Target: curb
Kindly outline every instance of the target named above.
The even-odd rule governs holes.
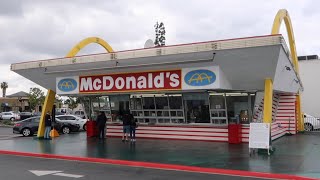
[[[181,171],[210,174],[225,175],[243,177],[263,178],[276,179],[282,179],[303,180],[316,180],[313,178],[305,177],[292,175],[282,174],[275,174],[259,172],[246,171],[236,170],[232,170],[212,168],[207,168],[191,166],[180,165],[166,164],[146,162],[109,159],[96,158],[82,157],[68,156],[49,154],[34,153],[22,152],[14,151],[0,150],[0,154],[20,156],[33,157],[52,159],[56,159],[65,160],[85,162],[94,163],[98,163],[116,165],[128,166],[133,167],[140,167],[152,169],[159,169],[166,170]]]

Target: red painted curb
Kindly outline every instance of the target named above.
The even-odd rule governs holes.
[[[20,156],[35,157],[52,159],[56,159],[76,161],[107,164],[118,165],[128,166],[139,167],[154,169],[172,170],[181,171],[185,171],[199,173],[215,174],[222,175],[236,176],[245,177],[268,178],[273,179],[281,179],[304,180],[316,180],[313,178],[303,177],[291,175],[283,174],[276,174],[257,172],[246,171],[236,170],[232,170],[212,168],[207,168],[191,166],[177,165],[168,164],[154,163],[146,162],[132,161],[122,160],[108,159],[96,158],[82,157],[68,156],[49,154],[22,152],[14,151],[0,150],[0,154],[13,155]]]

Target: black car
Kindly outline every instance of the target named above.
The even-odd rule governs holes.
[[[13,133],[17,134],[21,134],[24,136],[30,136],[36,133],[37,133],[40,120],[40,116],[36,116],[38,117],[31,117],[26,119],[22,121],[16,122],[13,128]],[[80,126],[77,124],[72,124],[59,121],[61,120],[56,119],[54,123],[54,128],[59,132],[64,134],[68,134],[71,132],[75,132],[79,131]]]
[[[20,120],[23,120],[29,118],[33,116],[31,112],[20,112]]]

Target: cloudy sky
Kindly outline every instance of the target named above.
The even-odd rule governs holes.
[[[7,95],[20,91],[28,92],[30,87],[37,87],[37,85],[10,70],[10,64],[20,62],[62,57],[79,41],[87,37],[96,36],[105,40],[116,50],[124,50],[136,48],[142,48],[147,39],[154,39],[154,24],[158,21],[164,22],[166,30],[166,45],[233,38],[270,34],[274,17],[279,9],[285,8],[289,11],[295,33],[298,55],[320,54],[319,32],[320,26],[319,22],[320,14],[318,8],[320,4],[317,0],[271,0],[267,1],[257,0],[177,0],[173,1],[165,0],[159,1],[125,0],[79,0],[75,1],[57,0],[2,0],[0,4],[0,82],[6,81],[9,85]],[[104,52],[98,45],[92,44],[83,49],[80,54]],[[285,27],[280,32],[286,36]]]

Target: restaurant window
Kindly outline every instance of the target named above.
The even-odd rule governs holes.
[[[110,101],[110,105],[112,117],[112,121],[117,122],[123,121],[122,120],[122,116],[124,113],[128,113],[130,111],[129,108],[129,95],[111,95],[113,96],[109,96]]]
[[[103,96],[99,97],[99,103],[100,111],[103,111],[104,112],[106,116],[108,121],[112,121],[111,111],[109,97],[107,96]]]
[[[226,100],[227,102],[227,114],[230,122],[232,122],[244,124],[248,124],[251,122],[252,118],[252,102],[254,102],[254,94],[246,93],[228,93],[227,96]]]
[[[143,109],[142,102],[142,95],[131,95],[130,100],[130,110],[134,117],[139,123],[143,123],[145,122],[144,119]]]
[[[170,123],[169,108],[168,96],[164,94],[158,94],[156,95],[155,96],[156,111],[157,119],[157,123]]]
[[[228,123],[227,118],[227,114],[226,103],[225,94],[219,93],[210,93],[210,113],[211,123],[221,125],[225,125]]]
[[[169,94],[168,97],[169,102],[170,114],[169,112],[170,118],[172,123],[185,123],[184,112],[182,100],[182,95],[180,94]]]
[[[157,121],[156,116],[155,103],[155,99],[153,94],[145,94],[147,95],[143,95],[143,111],[145,119],[145,122],[148,123],[155,124]]]
[[[187,123],[210,123],[209,104],[209,94],[207,93],[184,93],[183,96],[185,109],[186,113],[186,117]]]

